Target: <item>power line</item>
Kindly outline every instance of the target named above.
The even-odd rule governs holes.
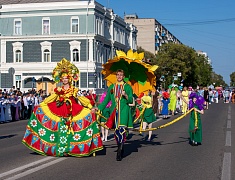
[[[194,22],[178,23],[174,23],[164,24],[164,26],[184,26],[199,25],[212,24],[216,23],[220,23],[231,22],[235,21],[235,18],[230,18],[226,19],[215,20],[203,21]]]

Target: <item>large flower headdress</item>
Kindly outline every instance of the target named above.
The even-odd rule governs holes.
[[[54,69],[52,73],[52,76],[55,82],[58,83],[60,82],[62,77],[64,76],[68,76],[69,79],[73,81],[78,81],[79,79],[79,71],[77,67],[69,61],[64,58],[58,63],[57,62],[57,66]]]
[[[194,107],[193,98],[196,98],[197,99],[195,103],[198,107],[200,111],[201,110],[204,108],[204,104],[205,100],[202,96],[198,95],[196,92],[192,92],[189,97],[189,109],[190,109]]]

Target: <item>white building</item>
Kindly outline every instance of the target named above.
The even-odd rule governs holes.
[[[51,92],[56,85],[52,80],[51,72],[58,62],[63,58],[70,60],[80,69],[80,79],[76,85],[83,89],[93,89],[100,91],[106,87],[101,74],[102,64],[114,56],[116,50],[121,50],[126,51],[130,49],[137,49],[136,42],[137,31],[135,26],[127,23],[110,9],[108,9],[95,1],[88,1],[56,0],[27,0],[15,1],[17,0],[0,0],[0,60],[0,88],[10,88],[13,86],[25,90],[33,87]]]

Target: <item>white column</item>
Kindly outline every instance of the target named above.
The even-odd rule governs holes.
[[[89,57],[88,58],[90,62],[93,62],[94,60],[94,56],[93,53],[94,55],[93,50],[94,52],[93,45],[93,39],[89,39]]]
[[[1,63],[6,63],[6,40],[1,40],[1,50],[0,48],[1,52],[1,57],[0,60],[1,58]]]

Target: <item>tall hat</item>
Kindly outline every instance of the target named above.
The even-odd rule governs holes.
[[[57,66],[54,69],[52,73],[52,76],[55,82],[58,83],[61,81],[63,76],[67,76],[70,80],[71,81],[78,81],[79,79],[79,71],[77,67],[69,61],[64,58],[58,63],[57,62]]]

